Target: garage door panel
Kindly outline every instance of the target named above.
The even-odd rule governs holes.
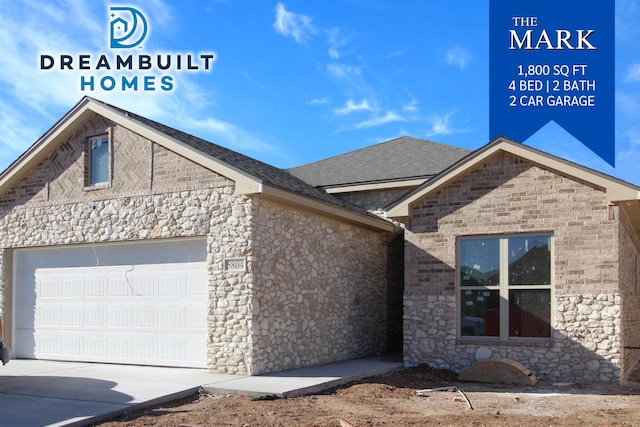
[[[192,296],[196,297],[200,296],[203,297],[207,295],[206,277],[200,276],[185,276],[186,283],[184,288],[186,296]]]
[[[105,341],[104,337],[97,337],[93,338],[89,337],[84,337],[84,353],[85,357],[95,360],[100,360],[106,357],[106,348]]]
[[[193,309],[189,308],[184,310],[185,316],[184,315],[185,320],[182,326],[188,329],[198,329],[200,324],[200,319],[206,316],[206,309]]]
[[[158,323],[156,316],[155,309],[151,308],[134,309],[131,310],[132,318],[132,328],[155,328]]]
[[[42,355],[51,354],[59,354],[63,352],[63,348],[61,345],[61,336],[55,333],[53,334],[48,334],[44,333],[37,336],[35,342],[34,354],[38,357],[41,353]]]
[[[165,262],[157,243],[151,245],[118,245],[109,250],[108,245],[95,246],[101,262],[97,264],[96,257],[86,257],[87,249],[68,248],[16,251],[14,270],[17,284],[15,303],[17,310],[15,322],[15,353],[17,357],[68,360],[197,367],[206,367],[206,335],[207,297],[206,250],[203,242],[190,241],[187,245],[167,244],[165,250],[171,254],[168,258],[184,262]],[[106,260],[126,261],[126,265],[116,264],[105,264]],[[183,254],[177,254],[177,249],[184,250]]]
[[[84,297],[84,279],[79,278],[72,280],[62,280],[62,298],[69,298]]]
[[[45,308],[41,306],[36,312],[36,321],[35,326],[39,326],[43,329],[47,327],[59,328],[61,325],[60,316],[60,312],[59,308],[46,306]]]
[[[41,271],[36,271],[36,284],[35,293],[32,297],[47,298],[59,298],[62,294],[62,282],[58,279],[46,279]],[[30,285],[27,281],[24,286],[28,286]]]
[[[107,353],[109,361],[120,362],[124,363],[132,356],[129,345],[129,340],[122,338],[112,338],[107,340]]]
[[[106,327],[108,314],[107,313],[107,309],[101,305],[93,307],[89,306],[84,308],[84,326],[91,328],[98,330]]]
[[[197,362],[198,358],[200,354],[206,354],[206,343],[200,340],[196,341],[185,341],[185,359],[192,361]]]
[[[83,355],[83,350],[82,352],[83,344],[83,336],[71,336],[65,334],[60,337],[60,342],[61,348],[60,353],[71,356],[79,357]]]

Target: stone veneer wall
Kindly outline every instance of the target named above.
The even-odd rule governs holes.
[[[253,256],[258,261],[254,265],[255,285],[252,303],[253,315],[253,375],[365,356],[385,350],[386,288],[386,235],[309,212],[301,211],[260,198],[254,207],[255,233]]]
[[[622,297],[622,342],[623,346],[622,361],[622,381],[626,378],[640,361],[640,245],[629,220],[622,214],[620,220],[619,239],[620,243],[619,252],[620,286]]]
[[[210,277],[209,284],[209,298],[210,310],[209,325],[208,366],[210,370],[223,373],[250,375],[256,374],[253,359],[253,343],[251,339],[253,290],[255,281],[254,276],[253,238],[255,227],[253,226],[254,214],[253,200],[246,197],[234,197],[229,194],[220,198],[226,202],[216,205],[210,212],[210,229],[207,241],[209,254],[208,260]],[[241,258],[246,260],[246,269],[237,271],[226,269],[224,261],[229,258]]]
[[[10,269],[7,268],[8,261],[8,257],[6,255],[6,251],[4,248],[0,248],[0,316],[5,317],[5,310],[6,302],[5,302],[8,298],[8,293],[7,289],[8,283],[6,276],[6,272]],[[8,319],[5,319],[3,324],[5,329],[9,330],[7,322]]]
[[[253,279],[250,260],[252,200],[246,197],[235,197],[233,182],[100,117],[94,117],[83,125],[66,141],[0,199],[0,312],[7,313],[7,297],[12,278],[10,263],[13,248],[147,240],[153,239],[202,236],[207,238],[210,299],[208,366],[213,371],[245,374],[251,371],[251,344],[248,333],[251,319],[247,310],[246,299]],[[113,138],[113,180],[108,188],[91,189],[84,187],[84,146],[86,137],[104,132],[110,127]],[[241,272],[224,271],[224,259],[230,257],[248,257],[248,270]]]
[[[620,377],[621,342],[621,299],[618,287],[618,209],[608,205],[602,192],[507,154],[500,154],[414,206],[405,233],[405,259],[404,356],[406,365],[411,366],[423,363],[460,372],[477,361],[492,357],[508,357],[520,362],[544,379],[566,381],[617,381]],[[456,242],[458,236],[507,234],[551,231],[554,244],[552,306],[553,339],[549,342],[527,343],[459,339],[456,334]]]

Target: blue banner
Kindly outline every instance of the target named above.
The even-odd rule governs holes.
[[[550,121],[554,121],[611,165],[615,167],[615,127],[614,104],[615,91],[614,74],[615,65],[614,24],[615,1],[610,0],[587,2],[580,0],[490,0],[490,139],[500,136],[523,142]]]

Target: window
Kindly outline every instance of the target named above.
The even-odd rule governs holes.
[[[90,137],[88,145],[88,185],[94,185],[109,182],[109,165],[110,161],[109,144],[109,135],[99,135],[101,136]]]
[[[460,238],[458,242],[458,287],[460,312],[459,323],[459,333],[460,337],[492,337],[504,340],[523,338],[551,338],[551,243],[552,239],[550,235],[522,235],[520,236]]]

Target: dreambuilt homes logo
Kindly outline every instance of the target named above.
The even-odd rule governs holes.
[[[171,91],[176,87],[176,75],[185,72],[206,72],[211,70],[216,57],[215,53],[144,53],[144,44],[148,41],[150,30],[148,21],[143,11],[129,6],[110,6],[105,33],[108,34],[108,51],[95,53],[73,53],[41,54],[39,60],[40,70],[50,72],[54,71],[77,75],[79,89],[84,92],[103,91],[140,92]]]
[[[145,16],[137,9],[130,7],[114,7],[110,8],[111,12],[110,33],[110,48],[132,48],[140,45],[147,35],[148,25]],[[127,14],[123,18],[122,13],[129,13],[131,20],[127,20]]]

